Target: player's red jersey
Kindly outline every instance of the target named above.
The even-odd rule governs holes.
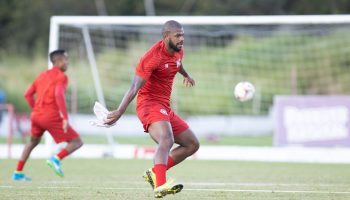
[[[53,68],[46,70],[39,75],[29,87],[26,91],[24,95],[28,103],[33,110],[32,115],[39,116],[52,117],[57,118],[58,115],[64,119],[68,119],[65,100],[65,92],[68,81],[67,77],[58,67],[53,67]]]
[[[68,81],[67,77],[58,67],[53,67],[52,69],[46,70],[38,76],[26,91],[24,95],[28,103],[33,110],[31,117],[31,135],[37,137],[41,137],[46,130],[51,134],[56,143],[59,143],[65,141],[70,141],[80,136],[69,124],[67,132],[64,132],[62,125],[62,119],[68,119],[65,100],[65,92]]]
[[[137,114],[144,127],[145,132],[148,132],[149,125],[157,121],[170,121],[174,135],[179,134],[189,128],[186,122],[184,121],[173,112],[170,107],[170,99],[174,78],[177,72],[179,71],[182,64],[183,51],[175,52],[174,55],[170,55],[167,50],[163,41],[159,41],[149,49],[141,59],[136,69],[136,74],[146,80],[145,85],[139,90],[137,98]]]
[[[183,51],[175,52],[174,55],[170,55],[167,50],[163,41],[159,41],[149,49],[141,59],[136,69],[136,74],[141,77],[146,81],[145,85],[139,90],[137,98],[137,107],[151,106],[156,103],[170,108],[170,99],[174,77],[179,70],[182,63]]]

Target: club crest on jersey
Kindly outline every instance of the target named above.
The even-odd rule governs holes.
[[[169,64],[165,64],[164,67],[167,69],[169,66]]]
[[[178,69],[181,65],[181,59],[179,59],[176,61],[176,65]]]
[[[160,113],[165,114],[163,115],[168,115],[167,111],[164,109],[160,109]]]

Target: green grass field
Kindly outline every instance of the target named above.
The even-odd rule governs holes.
[[[252,136],[229,136],[211,135],[213,136],[201,137],[199,138],[201,145],[225,145],[246,146],[272,146],[272,139],[273,141],[272,135]],[[145,135],[144,137],[140,136],[141,137],[130,137],[120,136],[114,137],[115,141],[121,144],[129,144],[146,145],[148,146],[156,144],[150,138],[149,136]],[[100,136],[92,135],[86,135],[82,134],[81,136],[85,144],[108,144],[107,139],[104,135]],[[22,139],[17,136],[13,138],[13,144],[19,144],[23,143]],[[7,137],[0,137],[0,144],[7,144]],[[24,139],[27,141],[30,139],[28,137]],[[41,142],[44,143],[43,139]]]
[[[169,171],[168,176],[176,178],[180,182],[184,184],[184,191],[175,195],[168,195],[163,199],[178,199],[185,200],[208,199],[229,200],[233,199],[254,200],[269,200],[273,199],[280,200],[350,200],[350,174],[349,165],[321,164],[300,164],[226,161],[208,161],[188,160]],[[149,185],[145,183],[141,177],[145,169],[150,168],[152,160],[83,159],[65,159],[63,165],[65,173],[65,178],[58,178],[46,165],[44,160],[29,160],[24,171],[34,179],[30,182],[13,182],[10,178],[16,162],[15,160],[0,160],[0,200],[15,199],[126,199],[130,200],[153,199],[153,193]]]

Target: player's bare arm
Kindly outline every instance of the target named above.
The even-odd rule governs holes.
[[[119,106],[116,110],[110,112],[107,117],[107,122],[106,120],[105,124],[111,125],[118,121],[119,119],[125,111],[130,103],[135,97],[139,90],[144,84],[146,82],[144,79],[137,75],[135,75],[135,76],[131,85],[131,86],[124,96]]]
[[[183,75],[184,78],[183,83],[184,83],[186,87],[190,87],[195,86],[195,82],[193,78],[187,73],[182,64],[180,67],[179,73]]]

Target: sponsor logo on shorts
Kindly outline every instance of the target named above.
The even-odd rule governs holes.
[[[168,115],[167,111],[164,109],[160,109],[160,113],[165,114],[163,115]]]

